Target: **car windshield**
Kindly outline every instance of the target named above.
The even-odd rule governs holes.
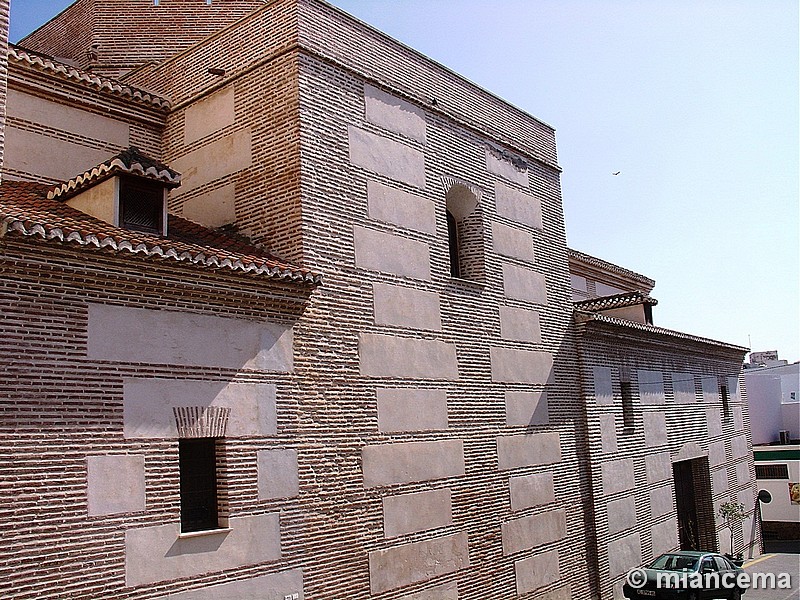
[[[654,569],[672,571],[692,571],[696,570],[698,559],[695,557],[673,554],[664,554],[655,559],[648,568]]]

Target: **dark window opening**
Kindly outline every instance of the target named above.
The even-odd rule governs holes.
[[[460,254],[458,230],[457,224],[455,218],[451,212],[447,209],[446,214],[448,234],[449,250],[450,276],[458,278],[461,274],[460,263]]]
[[[622,409],[623,419],[623,427],[626,429],[634,429],[633,395],[631,382],[621,382]]]
[[[720,387],[720,392],[722,400],[723,412],[726,417],[730,415],[730,401],[729,394],[727,385],[723,384]]]
[[[756,479],[789,479],[788,466],[784,464],[770,465],[756,465],[755,466]]]
[[[651,325],[653,324],[653,322],[652,305],[648,304],[643,304],[644,308],[645,320],[646,324]]]
[[[219,525],[217,485],[216,438],[179,439],[180,490],[181,508],[181,532],[189,532],[216,529]]]
[[[120,180],[119,198],[120,202],[120,225],[127,229],[152,233],[162,234],[164,230],[163,223],[164,197],[163,188],[157,184],[125,178]]]

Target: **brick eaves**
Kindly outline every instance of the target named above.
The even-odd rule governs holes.
[[[641,286],[645,292],[651,291],[655,285],[655,280],[610,262],[570,248],[568,250],[568,258],[570,262],[581,263],[602,271],[609,272],[622,277]]]
[[[683,341],[744,353],[750,352],[750,349],[732,344],[681,332],[613,317],[596,313],[574,310],[574,321],[585,329],[594,325],[601,327],[606,326],[634,335],[649,334],[653,336],[666,338],[676,341]]]

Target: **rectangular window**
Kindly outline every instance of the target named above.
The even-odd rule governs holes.
[[[633,397],[632,386],[630,382],[621,382],[622,407],[623,419],[623,427],[626,429],[634,429]]]
[[[132,230],[160,234],[164,234],[164,190],[162,186],[151,184],[145,181],[139,181],[132,178],[121,178],[119,191],[120,213],[120,227]]]
[[[209,530],[219,528],[217,484],[217,465],[216,438],[188,438],[179,440],[180,488],[181,510],[181,532],[187,532]]]
[[[729,394],[727,386],[728,385],[722,384],[720,386],[720,392],[722,400],[723,412],[726,417],[730,415],[730,411]]]
[[[756,479],[789,479],[788,466],[784,464],[772,465],[763,465],[755,464]]]

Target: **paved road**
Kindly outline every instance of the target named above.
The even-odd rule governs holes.
[[[792,585],[791,589],[750,589],[743,596],[744,600],[800,600],[800,554],[766,554],[760,557],[747,562],[744,566],[745,570],[751,575],[756,572],[765,573],[774,573],[776,576],[781,573],[790,573]]]

